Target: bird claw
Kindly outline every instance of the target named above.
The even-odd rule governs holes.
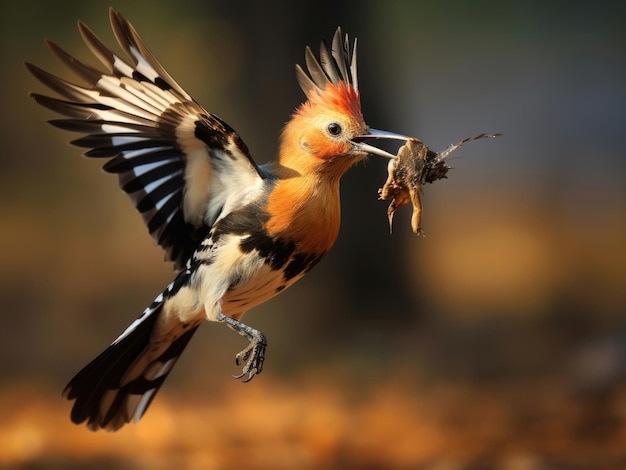
[[[240,380],[245,383],[250,381],[254,376],[262,372],[265,355],[265,351],[267,346],[267,341],[264,335],[259,331],[244,324],[233,318],[226,316],[220,312],[217,316],[217,320],[225,323],[241,335],[248,339],[249,345],[235,356],[235,362],[237,366],[243,365],[242,374],[232,376]]]
[[[251,350],[250,346],[243,350],[238,353],[235,358],[235,362],[237,366],[241,365],[249,359],[251,352]]]
[[[265,355],[265,351],[267,346],[267,342],[265,337],[260,331],[258,335],[252,338],[250,344],[243,350],[236,355],[235,362],[237,366],[244,364],[241,374],[232,376],[236,379],[240,380],[244,383],[248,382],[256,375],[262,372]]]

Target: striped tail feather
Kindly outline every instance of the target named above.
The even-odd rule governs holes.
[[[166,300],[162,294],[105,350],[73,377],[66,387],[63,393],[66,398],[75,401],[71,413],[71,420],[77,424],[87,421],[87,427],[93,431],[100,429],[115,431],[131,421],[137,422],[145,412],[191,338],[199,326],[199,322],[181,326],[164,338],[158,333],[159,317],[163,313]]]

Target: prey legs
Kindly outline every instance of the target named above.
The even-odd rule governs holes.
[[[240,322],[234,319],[224,315],[220,312],[217,316],[217,320],[225,323],[242,336],[244,336],[250,343],[247,347],[236,355],[235,360],[237,366],[243,365],[242,373],[237,375],[233,377],[242,380],[242,382],[248,382],[256,375],[262,372],[265,355],[265,351],[267,346],[267,341],[263,333]]]

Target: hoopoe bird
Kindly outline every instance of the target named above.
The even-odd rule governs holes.
[[[308,99],[297,108],[281,134],[277,160],[257,166],[240,136],[224,121],[204,109],[167,73],[128,21],[117,10],[109,10],[113,33],[128,57],[124,59],[110,50],[83,22],[78,23],[79,32],[92,53],[104,64],[105,72],[81,62],[51,41],[47,43],[53,53],[88,86],[74,84],[27,63],[30,73],[62,98],[31,94],[37,103],[65,117],[49,121],[55,127],[84,135],[71,143],[87,150],[85,156],[106,159],[103,170],[118,175],[120,185],[142,217],[152,237],[174,265],[176,277],[142,314],[105,350],[79,372],[67,385],[63,395],[74,402],[70,417],[76,425],[86,421],[89,429],[117,430],[126,423],[139,421],[203,319],[225,324],[250,341],[248,346],[236,355],[236,363],[243,370],[235,377],[247,382],[262,371],[267,341],[263,333],[241,322],[246,311],[284,291],[318,263],[335,242],[340,226],[340,179],[347,170],[370,154],[394,158],[390,153],[366,143],[371,139],[407,139],[401,135],[369,128],[362,117],[357,78],[355,45],[337,29],[329,48],[323,40],[318,60],[307,46],[305,60],[308,73],[296,65],[297,80]]]

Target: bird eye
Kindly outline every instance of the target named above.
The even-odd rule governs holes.
[[[341,125],[335,122],[333,122],[328,125],[327,129],[328,133],[332,136],[338,136],[342,133],[342,129]]]

